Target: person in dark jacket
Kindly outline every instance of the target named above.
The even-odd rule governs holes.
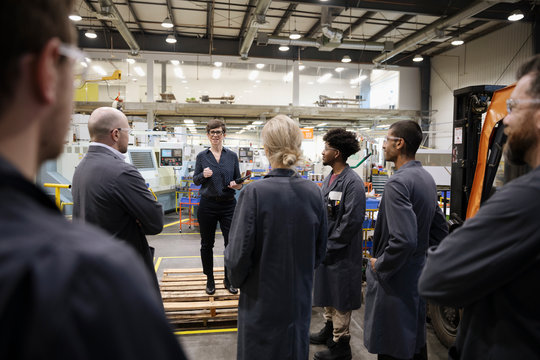
[[[331,173],[325,178],[322,188],[325,201],[328,219],[328,239],[326,255],[322,265],[316,270],[313,305],[324,307],[325,326],[317,333],[310,334],[310,342],[314,344],[329,344],[329,349],[315,353],[315,360],[338,359],[351,359],[350,336],[349,327],[352,311],[361,307],[362,295],[362,240],[363,236],[362,227],[365,215],[366,199],[364,189],[364,183],[358,174],[353,171],[346,162],[349,156],[359,152],[359,144],[355,134],[344,129],[334,129],[327,132],[324,136],[325,146],[322,156],[323,164],[333,167]]]
[[[302,135],[297,124],[285,115],[278,115],[270,120],[263,128],[262,137],[266,154],[273,168],[265,178],[247,185],[240,194],[231,227],[229,244],[225,250],[225,262],[231,283],[241,289],[238,314],[238,333],[237,358],[246,360],[307,359],[309,352],[309,327],[311,315],[311,299],[314,270],[324,257],[327,234],[327,223],[322,195],[317,185],[299,176],[292,167],[300,160]]]
[[[383,145],[385,160],[394,162],[397,170],[386,183],[377,219],[373,240],[373,256],[366,271],[367,282],[365,300],[364,343],[369,352],[378,354],[378,359],[427,359],[426,338],[426,304],[417,291],[418,279],[424,265],[428,246],[438,244],[448,233],[446,222],[437,201],[436,185],[432,177],[414,157],[422,139],[422,132],[418,124],[412,121],[401,121],[391,125]]]
[[[210,295],[215,294],[215,282],[213,274],[213,249],[215,241],[215,234],[218,221],[223,235],[225,248],[229,241],[229,232],[236,205],[235,190],[242,189],[242,184],[237,184],[234,180],[240,178],[239,162],[238,157],[233,151],[223,146],[223,142],[226,135],[226,127],[224,121],[217,119],[210,120],[206,127],[208,138],[211,144],[210,148],[202,151],[197,155],[193,179],[195,185],[201,185],[200,194],[200,201],[197,216],[200,228],[201,240],[200,254],[204,273],[207,277],[206,293]],[[224,286],[231,294],[235,294],[239,291],[230,284],[225,266]]]
[[[449,359],[476,360],[488,359],[499,360],[516,358],[527,359],[540,359],[540,312],[538,308],[540,297],[540,221],[540,55],[536,55],[521,66],[518,72],[518,81],[507,103],[508,114],[503,121],[508,138],[505,151],[507,160],[517,164],[528,164],[532,170],[527,174],[513,180],[501,188],[481,206],[476,215],[444,239],[438,247],[429,249],[427,261],[419,281],[419,293],[435,303],[463,308],[456,341],[449,351]]]
[[[145,234],[151,235],[161,233],[163,226],[163,215],[162,206],[156,200],[147,187],[144,179],[134,165],[128,163],[124,160],[128,147],[129,134],[130,130],[127,118],[121,111],[110,107],[102,107],[93,111],[88,122],[89,133],[92,141],[87,153],[74,172],[72,188],[73,200],[73,218],[79,221],[93,224],[131,245],[142,258],[157,287],[157,280],[153,263],[153,255],[146,238]]]
[[[85,73],[77,71],[77,66],[86,60],[84,54],[74,45],[76,34],[68,18],[72,12],[73,0],[2,0],[0,4],[0,46],[4,52],[0,59],[0,199],[0,359],[94,359],[115,360],[120,359],[141,360],[146,359],[179,360],[185,357],[169,327],[159,297],[153,289],[152,280],[134,250],[94,226],[67,221],[52,201],[34,182],[38,169],[46,160],[56,158],[62,151],[72,112],[73,85],[74,75],[81,81]]]

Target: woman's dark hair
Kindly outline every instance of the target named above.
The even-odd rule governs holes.
[[[423,139],[421,127],[415,122],[411,120],[404,120],[392,124],[389,129],[394,137],[398,137],[403,139],[406,145],[405,150],[405,154],[408,156],[414,156],[416,153]]]
[[[221,128],[224,134],[226,131],[226,127],[224,121],[223,121],[219,119],[212,119],[207,123],[206,130],[208,134],[212,129]]]
[[[355,133],[346,130],[341,128],[329,130],[323,137],[323,141],[324,141],[333,148],[334,148],[340,151],[343,161],[347,161],[348,157],[356,153],[360,150],[360,146]]]

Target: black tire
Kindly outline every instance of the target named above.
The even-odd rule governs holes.
[[[429,303],[428,311],[432,326],[436,335],[442,344],[448,348],[455,342],[457,331],[461,317],[461,313],[459,308],[442,306],[431,303]]]

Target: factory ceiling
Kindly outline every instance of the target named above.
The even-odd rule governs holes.
[[[413,55],[434,56],[452,48],[451,41],[458,38],[468,42],[509,25],[508,16],[512,11],[521,11],[525,17],[523,21],[534,22],[539,18],[538,1],[492,0],[483,1],[457,0],[438,1],[426,0],[344,0],[322,1],[217,0],[213,1],[145,0],[76,0],[76,10],[83,19],[75,23],[79,33],[79,46],[88,49],[130,49],[133,54],[149,51],[194,54],[238,56],[244,58],[271,58],[296,60],[339,61],[346,55],[355,63],[411,65]],[[90,40],[84,34],[89,30],[94,30],[98,37]],[[170,20],[172,27],[166,28],[161,25],[165,19]],[[302,36],[295,40],[288,39],[293,32]],[[279,45],[288,45],[288,51],[278,51]],[[165,41],[167,37],[178,40],[172,44]]]

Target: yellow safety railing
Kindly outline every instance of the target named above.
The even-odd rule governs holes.
[[[64,188],[68,189],[71,188],[71,184],[62,184],[48,183],[44,183],[43,186],[45,187],[54,188],[55,190],[55,203],[60,210],[61,211],[62,211],[64,206],[67,205],[73,205],[73,202],[62,202],[61,199],[60,193],[60,189]]]

